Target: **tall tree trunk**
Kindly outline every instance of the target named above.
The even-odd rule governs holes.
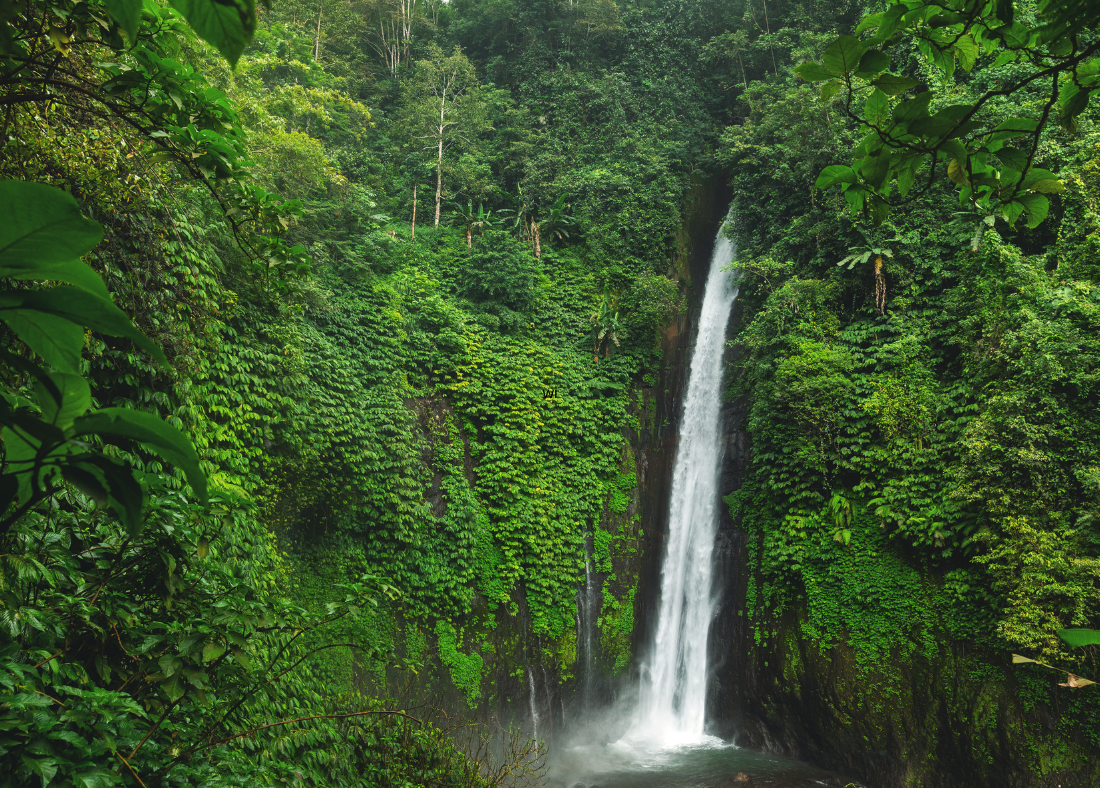
[[[886,294],[886,283],[883,274],[883,260],[881,255],[877,255],[875,260],[874,269],[876,296],[876,305],[880,310],[880,314],[884,314],[884,310]]]
[[[539,223],[532,222],[533,229],[534,245],[536,258],[541,258],[540,229]]]
[[[435,209],[435,215],[434,224],[437,228],[440,222],[441,206],[441,186],[442,182],[441,173],[441,169],[443,146],[443,137],[442,139],[443,130],[441,125],[439,134],[436,176]]]
[[[315,37],[313,56],[315,61],[319,61],[321,27],[323,8],[323,0],[319,5],[318,14],[317,25]]]
[[[468,225],[466,232],[466,239],[468,248],[472,248],[472,236],[471,229]]]
[[[445,115],[446,93],[445,89],[441,96],[441,100],[440,117],[438,131],[437,165],[436,174],[435,215],[435,226],[438,227],[440,221],[441,205],[441,194],[442,178],[441,171],[444,140],[445,125],[444,121]]]
[[[762,2],[765,18],[767,32],[769,36],[769,48],[773,62],[773,70],[776,76],[778,77],[777,65],[775,60],[774,49],[772,46],[770,39],[770,23],[768,19],[766,4],[766,0],[762,0]]]
[[[417,192],[418,182],[414,181],[412,216],[411,227],[411,240],[415,240],[416,213],[417,209]]]

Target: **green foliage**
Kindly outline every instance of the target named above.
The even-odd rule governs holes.
[[[839,693],[827,699],[834,720],[866,729],[871,750],[893,733],[883,710],[902,709],[903,725],[930,726],[922,736],[935,743],[964,729],[971,744],[1005,734],[1004,711],[1016,698],[1023,714],[1046,714],[1054,722],[1049,734],[1008,726],[1034,766],[1064,781],[1091,768],[1068,753],[1091,752],[1096,718],[1089,686],[1008,667],[1013,650],[1092,678],[1093,647],[1072,648],[1059,631],[1097,628],[1096,451],[1094,316],[1095,276],[1089,263],[1096,225],[1095,108],[1085,106],[1064,133],[1051,122],[1068,76],[1061,67],[1093,46],[1093,31],[1082,31],[1073,54],[1055,51],[1051,42],[992,40],[1012,29],[997,20],[974,54],[965,37],[994,14],[992,3],[952,7],[890,2],[860,32],[842,25],[790,60],[804,78],[826,83],[824,91],[791,77],[747,83],[736,104],[743,121],[725,130],[717,157],[733,168],[740,289],[732,395],[744,396],[753,461],[742,489],[726,500],[744,530],[752,568],[744,615],[760,647],[789,657],[769,702],[799,697],[821,679]],[[975,698],[948,731],[928,722],[923,701],[896,703],[892,692],[909,699],[922,664],[950,676],[962,653]],[[1016,24],[1034,32],[1049,20],[1054,4],[1037,11],[1016,4]],[[931,702],[952,705],[957,687],[935,684]],[[735,69],[744,42],[726,40]],[[1037,211],[1019,222],[1027,205],[1008,207],[1021,196]],[[877,40],[874,33],[893,21],[901,25]],[[1029,55],[997,62],[1012,47]],[[1018,83],[1058,66],[1020,89]]]
[[[479,473],[474,489],[483,503],[502,559],[498,575],[507,594],[522,578],[535,632],[559,636],[573,625],[573,589],[581,568],[583,523],[600,518],[604,502],[602,479],[612,475],[620,457],[626,398],[600,397],[599,390],[623,391],[627,387],[611,375],[622,375],[622,369],[606,371],[598,378],[581,352],[554,350],[529,339],[511,338],[479,332],[467,338],[467,360],[448,387],[455,407],[475,424],[479,438],[475,456]]]
[[[150,414],[122,408],[103,408],[86,415],[92,403],[89,385],[78,375],[86,328],[131,340],[163,364],[168,363],[162,351],[143,335],[113,303],[97,273],[78,260],[103,237],[99,225],[84,218],[72,197],[42,184],[0,181],[0,197],[12,206],[13,218],[0,233],[0,269],[16,280],[59,280],[76,282],[78,287],[58,287],[45,290],[10,290],[0,293],[0,316],[20,341],[60,372],[49,371],[8,349],[2,352],[9,375],[22,375],[36,383],[33,401],[17,391],[5,391],[2,412],[5,472],[0,477],[0,503],[5,531],[67,482],[100,505],[109,505],[119,516],[132,536],[141,532],[145,492],[130,466],[88,446],[91,437],[117,442],[124,438],[158,454],[184,471],[200,501],[207,501],[206,481],[191,443],[176,429]]]
[[[610,577],[605,584],[599,619],[597,623],[600,634],[600,645],[604,662],[608,666],[612,675],[620,675],[630,666],[632,658],[632,644],[634,628],[634,601],[636,587],[632,586],[627,594],[620,599],[611,592],[610,584],[612,579]]]
[[[467,655],[462,653],[460,635],[450,623],[440,620],[436,626],[436,635],[440,658],[449,671],[450,678],[455,687],[464,692],[469,708],[475,708],[481,695],[483,656],[475,651]]]
[[[593,533],[593,541],[592,554],[593,564],[592,569],[597,572],[609,573],[613,571],[612,565],[611,544],[613,539],[612,534],[602,529],[596,529]]]
[[[534,304],[537,295],[536,284],[540,268],[536,259],[519,243],[506,233],[490,232],[475,248],[455,261],[455,277],[460,294],[474,302],[483,313],[498,318],[491,324],[509,333],[521,330],[528,321],[526,316]]]
[[[1095,25],[1100,18],[1083,4],[1070,12],[1060,3],[1041,3],[1036,13],[1015,15],[1013,2],[952,2],[945,5],[916,0],[891,3],[885,11],[867,15],[852,34],[832,40],[820,61],[803,63],[794,70],[809,82],[825,81],[820,93],[824,102],[844,90],[844,111],[869,132],[855,149],[853,166],[830,165],[816,178],[815,189],[838,184],[853,213],[869,213],[875,225],[884,223],[893,206],[906,204],[930,188],[942,161],[948,179],[957,186],[960,204],[983,215],[996,214],[1011,226],[1024,214],[1031,229],[1047,219],[1050,207],[1049,195],[1062,193],[1066,186],[1049,170],[1034,166],[1044,127],[1056,107],[1062,126],[1075,129],[1100,81],[1099,45],[1078,40],[1076,30]],[[974,89],[955,97],[955,68],[969,73],[977,66],[1002,76],[1003,84],[987,89],[982,78],[973,80]],[[896,48],[916,46],[923,60],[921,72],[910,77],[889,72]],[[1024,101],[1025,114],[1016,114],[1011,100]],[[928,88],[909,99],[903,95],[923,84]],[[924,185],[910,195],[919,179]]]
[[[1037,528],[1025,518],[1008,518],[1003,525],[1004,536],[994,541],[989,552],[978,559],[988,570],[996,589],[1006,595],[1007,607],[998,632],[1012,645],[1033,652],[1059,654],[1059,637],[1071,646],[1085,645],[1087,641],[1081,638],[1065,637],[1066,627],[1078,627],[1093,620],[1100,593],[1100,562],[1082,549],[1081,536],[1068,527],[1048,529]]]
[[[172,6],[181,13],[198,36],[215,47],[232,65],[236,64],[255,31],[256,19],[255,3],[251,0],[236,0],[227,3],[208,0],[172,0]],[[136,24],[131,23],[128,28],[131,41],[135,38]],[[116,0],[115,7],[128,8],[129,4],[122,0]]]

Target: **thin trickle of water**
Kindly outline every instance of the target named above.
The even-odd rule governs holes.
[[[592,701],[592,690],[595,673],[594,634],[598,618],[599,592],[591,566],[592,560],[591,549],[586,538],[585,580],[584,585],[578,592],[577,616],[580,671],[582,675],[581,696],[579,705],[582,710],[588,708]]]
[[[528,666],[526,670],[529,688],[529,705],[533,728],[533,738],[538,749],[540,740],[539,735],[539,724],[540,720],[538,710],[538,706],[536,698],[535,684],[533,670]]]
[[[554,735],[555,725],[553,703],[553,687],[550,680],[550,676],[544,663],[541,667],[543,678],[545,699],[550,728],[549,737],[552,741]]]
[[[707,636],[713,613],[712,554],[716,532],[722,447],[720,420],[726,326],[737,294],[728,267],[735,256],[735,244],[719,229],[699,317],[698,333],[693,351],[673,474],[667,547],[662,567],[661,599],[656,637],[630,738],[647,738],[668,744],[692,742],[703,738],[707,663]]]

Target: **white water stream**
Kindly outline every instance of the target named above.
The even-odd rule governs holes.
[[[550,784],[555,786],[598,785],[604,788],[696,788],[729,785],[737,772],[752,774],[755,786],[775,788],[850,783],[815,767],[742,749],[705,733],[708,631],[713,618],[715,593],[712,581],[712,560],[719,508],[719,479],[722,457],[721,409],[725,331],[737,294],[729,267],[736,249],[719,231],[711,261],[690,368],[673,474],[667,547],[662,566],[660,607],[656,638],[627,733],[618,740],[608,744],[609,730],[619,730],[620,709],[614,708],[581,722],[570,743],[555,752]],[[588,567],[586,587],[578,591],[580,636],[585,631],[580,622],[593,613],[587,604],[595,587]],[[581,637],[577,646],[591,652]]]
[[[737,293],[729,267],[735,255],[735,245],[720,229],[714,247],[699,317],[698,331],[692,355],[672,481],[667,549],[662,565],[661,596],[655,645],[642,684],[634,721],[626,739],[648,741],[659,746],[679,746],[705,742],[704,721],[707,678],[707,639],[713,612],[712,565],[719,501],[719,478],[722,455],[721,411],[726,327]]]

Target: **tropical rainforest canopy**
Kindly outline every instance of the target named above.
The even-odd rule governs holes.
[[[1018,680],[1018,693],[1038,703],[1053,676],[1072,686],[1049,730],[1020,732],[1049,769],[1082,770],[1100,741],[1100,699],[1073,674],[1100,679],[1091,627],[1100,626],[1100,138],[1098,10],[1086,0],[912,0],[863,3],[829,0],[282,0],[0,0],[0,291],[3,467],[0,490],[0,786],[226,785],[497,785],[538,776],[531,743],[488,748],[492,727],[454,729],[429,707],[441,695],[474,710],[502,700],[492,677],[523,675],[522,652],[570,682],[577,662],[575,595],[589,549],[601,582],[599,665],[611,676],[633,668],[639,516],[638,436],[654,432],[665,327],[681,322],[700,286],[687,275],[689,196],[706,182],[731,203],[741,291],[727,395],[745,402],[752,460],[745,483],[726,499],[746,534],[751,581],[742,615],[761,644],[791,610],[822,649],[843,641],[885,683],[909,660],[963,644],[986,656],[975,676]],[[1012,651],[1064,671],[1004,666]]]

